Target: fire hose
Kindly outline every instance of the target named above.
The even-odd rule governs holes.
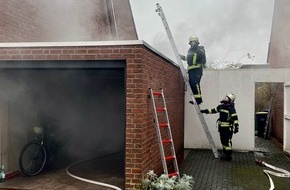
[[[261,160],[256,159],[256,164],[263,166],[265,166],[273,170],[279,171],[277,172],[276,172],[269,170],[264,169],[263,172],[268,176],[270,183],[270,189],[268,190],[274,190],[275,188],[272,178],[271,179],[270,174],[274,176],[286,178],[290,178],[290,172],[286,170],[276,167],[265,162]]]
[[[77,179],[81,181],[97,185],[113,189],[117,190],[121,190],[120,188],[113,185],[112,185],[105,183],[100,182],[91,180],[77,176],[69,172],[69,168],[72,167],[72,166],[80,163],[83,162],[90,160],[92,159],[87,159],[85,160],[78,161],[74,163],[73,163],[66,168],[66,173],[73,178]]]

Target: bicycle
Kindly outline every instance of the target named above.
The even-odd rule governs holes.
[[[52,146],[56,145],[54,135],[53,133],[47,133],[50,135],[46,136],[47,131],[47,127],[42,127],[42,125],[38,126],[38,125],[33,128],[34,135],[33,140],[28,142],[22,149],[20,153],[19,160],[19,166],[21,173],[22,173],[27,176],[34,176],[38,174],[43,171],[44,167],[47,165],[48,159],[56,150],[53,150]]]
[[[42,127],[37,126],[33,128],[34,132],[34,139],[26,144],[23,148],[20,153],[19,162],[20,171],[24,174],[28,176],[33,176],[39,174],[43,169],[46,163],[47,159],[47,153],[46,149],[44,145],[44,131]]]

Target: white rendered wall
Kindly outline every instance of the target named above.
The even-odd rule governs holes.
[[[239,118],[240,132],[233,136],[233,150],[254,150],[255,128],[255,115],[254,111],[255,97],[255,82],[283,82],[290,81],[290,69],[282,68],[284,69],[248,69],[226,70],[204,70],[204,74],[201,83],[201,89],[203,98],[203,102],[200,106],[201,109],[212,108],[216,107],[224,96],[230,93],[234,93],[237,97],[235,102],[236,104],[236,110]],[[185,148],[192,148],[211,149],[210,145],[206,137],[193,105],[189,104],[190,97],[186,91],[185,96]],[[215,143],[220,150],[221,146],[218,132],[216,126],[216,121],[218,118],[218,114],[209,114],[204,116]]]

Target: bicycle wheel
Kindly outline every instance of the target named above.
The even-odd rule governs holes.
[[[19,163],[20,171],[24,174],[28,176],[33,176],[39,174],[43,169],[46,163],[47,156],[46,153],[44,146],[39,143],[35,142],[30,142],[25,145],[20,154],[19,161]]]

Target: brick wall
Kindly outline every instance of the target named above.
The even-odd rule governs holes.
[[[84,1],[76,0],[55,0],[43,1],[27,0],[23,1],[15,0],[1,0],[0,13],[0,42],[31,42],[74,41],[93,41],[118,40],[137,40],[137,35],[130,6],[129,0],[113,1],[113,5],[110,4],[111,1],[103,0],[88,0]],[[115,15],[110,14],[109,7],[113,8]],[[117,38],[115,34],[115,28],[117,32]]]
[[[273,102],[272,109],[273,113],[272,118],[272,124],[271,137],[272,137],[278,141],[279,143],[283,144],[283,127],[284,105],[284,87],[283,83],[272,83],[272,92]]]
[[[182,76],[178,68],[167,60],[161,57],[143,45],[138,45],[93,46],[89,47],[84,46],[78,47],[34,47],[12,48],[0,48],[0,60],[101,60],[105,59],[112,60],[126,60],[127,63],[126,68],[126,173],[125,175],[126,189],[132,189],[137,188],[143,178],[149,170],[153,170],[158,173],[163,172],[157,140],[156,132],[154,127],[151,103],[148,97],[148,88],[156,90],[163,88],[166,98],[169,117],[171,125],[177,155],[183,156],[184,138],[184,88]]]

